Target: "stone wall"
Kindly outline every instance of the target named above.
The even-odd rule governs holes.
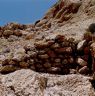
[[[50,40],[42,40],[34,43],[34,47],[28,46],[24,46],[24,48],[22,49],[18,49],[15,53],[14,51],[14,56],[10,59],[6,59],[2,61],[2,63],[0,67],[0,72],[6,74],[4,73],[9,73],[15,71],[15,70],[24,69],[22,68],[26,69],[28,68],[35,71],[40,72],[56,74],[70,74],[75,73],[88,74],[92,72],[92,57],[90,49],[91,49],[90,46],[92,43],[93,42],[89,39],[85,37],[86,38],[82,41],[75,41],[74,38],[70,38],[68,39],[63,35],[57,35],[54,39]]]

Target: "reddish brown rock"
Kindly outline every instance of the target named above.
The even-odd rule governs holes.
[[[84,50],[84,55],[88,55],[90,52],[90,48],[89,47],[85,47]]]
[[[48,44],[48,46],[50,46],[56,42],[52,40],[50,40],[45,42],[49,43]]]
[[[64,41],[65,37],[64,35],[57,35],[55,39],[55,41],[59,42],[59,43]]]
[[[49,50],[47,53],[49,57],[54,58],[56,57],[56,53],[55,55],[54,51]]]
[[[37,42],[34,44],[37,49],[43,49],[48,47],[48,43],[46,42]]]
[[[89,55],[90,54],[82,56],[82,59],[86,61],[88,61]]]

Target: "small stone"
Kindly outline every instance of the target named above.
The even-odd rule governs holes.
[[[58,53],[70,53],[68,54],[72,53],[72,48],[70,47],[66,47],[62,48],[59,48],[54,50]]]
[[[46,54],[42,55],[38,55],[39,58],[42,59],[48,59],[50,57]]]
[[[33,65],[34,63],[34,59],[30,59],[29,64],[29,65]]]
[[[40,50],[39,52],[38,50],[38,55],[42,55],[45,54],[45,50]]]
[[[42,65],[46,68],[50,68],[51,66],[52,65],[48,62],[46,63],[45,63]]]
[[[15,30],[14,33],[15,36],[22,36],[22,32],[19,30]]]
[[[18,37],[14,35],[10,35],[8,39],[6,39],[10,42],[16,41],[20,39]]]
[[[68,60],[69,63],[72,64],[74,63],[74,58],[70,57]]]
[[[68,47],[69,46],[69,42],[65,41],[67,42],[62,42],[61,45],[63,47]]]
[[[6,55],[0,55],[0,61],[4,61],[6,57],[4,56]]]
[[[88,69],[87,66],[82,67],[80,70],[79,68],[79,73],[82,74],[87,74],[88,73]]]
[[[92,61],[92,69],[94,73],[95,71],[95,42],[93,43],[92,43],[90,47],[91,47],[91,51],[92,59],[93,63]]]
[[[40,27],[48,22],[47,19],[43,19],[38,22],[36,24],[37,27]]]
[[[9,59],[4,59],[6,60],[2,61],[2,66],[8,65],[9,63]]]
[[[54,40],[50,40],[48,41],[47,42],[49,46],[50,46],[54,44],[56,42]]]
[[[0,68],[0,72],[3,74],[9,73],[17,70],[18,68],[14,66],[10,65],[5,65],[7,66],[1,66]]]
[[[9,53],[10,51],[10,49],[9,48],[5,48],[4,50],[3,48],[3,53]]]
[[[43,66],[42,65],[37,63],[36,65],[35,63],[36,71],[39,72],[43,72],[44,70]]]
[[[70,38],[69,37],[68,42],[73,43],[74,42],[74,38]]]
[[[30,66],[30,69],[35,71],[36,70],[35,66]]]
[[[57,67],[61,68],[62,66],[61,62],[57,62],[59,63],[56,62],[54,63],[52,63],[52,67]]]
[[[64,41],[65,37],[64,35],[58,35],[55,37],[55,41],[60,43]]]
[[[67,64],[68,64],[68,60],[66,59],[62,60],[62,62],[63,66]]]
[[[78,57],[77,62],[80,66],[86,66],[87,64],[87,62],[80,58],[79,59]]]
[[[17,65],[18,65],[17,62],[16,62],[12,60],[10,60],[9,63],[9,65],[14,65],[12,66]]]
[[[25,62],[20,62],[19,65],[21,68],[28,68],[29,66],[29,64]]]
[[[77,73],[75,69],[70,69],[70,74],[76,74]]]
[[[56,57],[56,53],[55,55],[54,51],[49,50],[47,53],[49,57],[54,58]]]
[[[38,53],[37,52],[29,51],[26,53],[32,58],[36,58]]]
[[[49,46],[47,42],[37,42],[34,44],[37,49],[43,49],[48,47]]]
[[[66,53],[72,53],[72,48],[70,47],[66,47]]]
[[[85,47],[84,50],[84,55],[89,55],[90,51],[90,48],[89,47]]]
[[[61,46],[57,43],[56,43],[51,46],[49,47],[52,49],[59,48]]]
[[[56,60],[55,58],[55,63],[60,63],[61,61],[60,57],[59,59],[58,57]]]
[[[60,68],[56,67],[52,67],[48,69],[48,72],[52,74],[60,74],[61,70]]]
[[[0,37],[2,37],[2,32],[0,30]]]
[[[66,21],[70,19],[71,18],[71,14],[65,14],[61,16],[59,22],[57,23],[63,23],[61,22]]]
[[[92,33],[91,32],[87,32],[85,33],[84,34],[84,39],[87,41],[92,41]]]
[[[26,61],[30,59],[30,55],[26,54],[24,54],[23,56],[22,54],[21,61]]]
[[[6,37],[10,37],[8,36],[13,35],[13,31],[9,30],[5,30],[3,33],[3,35]]]
[[[34,34],[32,32],[31,34],[27,34],[25,38],[27,40],[29,40],[33,38],[34,36]]]
[[[33,47],[29,45],[25,45],[24,48],[26,52],[31,50],[32,48]]]
[[[84,61],[88,61],[89,55],[86,55],[82,56],[82,58]]]
[[[61,59],[65,58],[64,57],[63,55],[59,54],[57,57]]]
[[[15,49],[13,58],[12,59],[14,60],[21,61],[22,58],[25,54],[25,49],[23,48],[17,48],[19,49]]]
[[[95,33],[95,23],[94,23],[90,24],[90,25],[88,29],[91,33]]]
[[[82,40],[84,41],[80,41],[77,46],[77,49],[78,51],[83,50],[84,44],[86,41],[87,40]]]

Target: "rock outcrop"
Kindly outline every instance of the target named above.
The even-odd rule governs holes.
[[[5,92],[3,91],[4,93],[5,94],[0,96],[64,96],[62,95],[67,96],[79,96],[77,95],[82,96],[95,96],[95,93],[93,88],[90,82],[89,81],[89,77],[87,77],[80,75],[73,75],[75,74],[70,75],[66,75],[62,76],[58,75],[40,74],[34,72],[30,70],[28,70],[22,69],[24,70],[20,70],[13,73],[7,74],[9,75],[2,76],[1,82],[2,84],[2,86],[6,86]],[[1,86],[0,88],[2,88]]]

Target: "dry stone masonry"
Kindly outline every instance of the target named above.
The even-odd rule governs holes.
[[[90,45],[92,44],[92,42],[90,38],[90,35],[88,36],[89,33],[86,33],[83,41],[75,41],[74,38],[70,38],[68,39],[63,35],[58,35],[53,39],[42,40],[34,43],[34,47],[32,46],[24,46],[23,48],[19,48],[16,50],[15,51],[13,55],[10,59],[4,59],[0,67],[0,72],[4,74],[7,73],[8,73],[21,69],[26,69],[28,68],[35,71],[40,72],[55,74],[74,74],[78,73],[85,74],[91,74],[92,72],[93,67],[92,64],[93,62]]]

